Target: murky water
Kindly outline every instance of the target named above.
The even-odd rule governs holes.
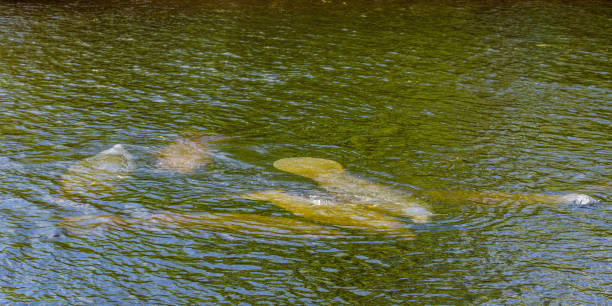
[[[30,2],[0,1],[0,299],[3,303],[88,304],[112,303],[311,304],[609,304],[612,298],[612,207],[612,75],[612,7],[605,1],[577,1],[357,2],[327,1],[219,1],[132,1]],[[329,191],[310,179],[278,170],[271,165],[278,159],[303,155],[338,161],[352,176],[380,184],[427,202],[434,214],[428,223],[415,223],[409,218],[396,218],[415,239],[402,239],[313,222],[330,233],[342,231],[342,236],[272,235],[198,224],[197,220],[167,226],[144,222],[136,226],[120,226],[73,235],[59,225],[66,219],[110,214],[128,220],[143,220],[152,214],[227,216],[262,216],[263,220],[287,220],[289,227],[311,222],[269,202],[243,199],[234,195],[274,189],[300,196],[328,196]],[[71,165],[119,143],[135,157],[135,171],[94,194],[73,196],[62,191],[61,178]],[[208,143],[207,163],[192,171],[170,171],[159,166],[155,155],[187,132],[222,139]],[[601,202],[586,206],[515,201],[483,204],[441,196],[482,192],[560,195],[572,192],[586,193]]]

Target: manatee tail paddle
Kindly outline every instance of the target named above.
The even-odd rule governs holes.
[[[334,161],[325,159],[308,157],[295,157],[291,158],[286,158],[278,160],[273,163],[274,167],[282,171],[299,175],[310,178],[315,178],[319,176],[323,176],[337,173],[341,173],[343,169],[342,165]]]

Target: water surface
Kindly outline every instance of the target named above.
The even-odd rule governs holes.
[[[0,1],[0,298],[4,303],[87,304],[113,303],[308,304],[608,304],[612,298],[611,243],[612,99],[611,31],[612,9],[606,1],[433,1],[346,1],[121,1],[109,3],[102,1]],[[90,214],[111,214],[127,217],[159,212],[186,213],[240,213],[301,219],[269,203],[227,196],[276,188],[301,195],[326,193],[313,181],[272,168],[275,159],[306,155],[338,161],[353,175],[419,195],[430,189],[534,193],[585,192],[601,202],[584,208],[572,205],[467,205],[451,201],[430,202],[435,215],[430,223],[416,224],[400,219],[416,236],[414,241],[357,233],[335,239],[269,237],[198,228],[137,228],[70,237],[58,224],[62,218]],[[70,199],[60,192],[60,176],[74,163],[121,142],[136,157],[137,171],[99,197]],[[212,162],[193,173],[173,173],[156,167],[154,154],[186,131],[229,137],[224,141],[210,144]]]

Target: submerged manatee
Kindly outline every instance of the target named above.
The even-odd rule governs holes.
[[[272,190],[268,191],[241,195],[242,198],[254,200],[267,201],[272,203],[300,217],[318,222],[367,232],[397,236],[408,239],[414,238],[414,234],[404,227],[402,223],[390,217],[378,213],[374,211],[364,210],[363,205],[316,200],[290,195],[281,191]]]
[[[66,230],[69,235],[79,236],[107,231],[113,229],[119,229],[128,226],[128,222],[117,216],[111,215],[83,215],[85,216],[69,217],[63,218],[61,222],[57,225]]]
[[[426,196],[433,201],[451,202],[460,203],[468,203],[492,205],[536,205],[540,204],[549,205],[561,205],[565,204],[580,205],[590,205],[598,202],[596,199],[584,194],[573,193],[561,195],[547,194],[525,193],[484,192],[467,191],[426,191]]]
[[[329,191],[333,193],[344,201],[354,203],[363,203],[367,208],[380,211],[395,216],[412,218],[413,222],[422,223],[427,222],[432,215],[433,215],[428,204],[412,196],[398,192],[388,187],[355,177],[345,172],[342,166],[338,163],[334,161],[325,159],[308,157],[296,157],[277,160],[273,165],[276,169],[310,178]]]
[[[62,190],[70,194],[88,194],[102,192],[112,187],[116,180],[126,177],[134,168],[133,158],[121,144],[116,144],[111,148],[103,151],[90,158],[87,158],[69,167],[65,174],[61,178]]]
[[[182,214],[174,213],[158,213],[127,219],[112,215],[91,215],[63,218],[59,225],[73,235],[83,235],[110,230],[127,229],[136,230],[140,228],[148,229],[171,228],[195,228],[219,230],[225,230],[241,234],[276,237],[332,238],[338,237],[344,234],[334,229],[306,222],[282,217],[261,216],[252,214],[224,213]]]
[[[182,138],[169,144],[157,153],[157,162],[159,166],[165,169],[182,173],[192,173],[200,167],[207,164],[211,161],[210,153],[206,145],[199,140],[195,140],[188,138]]]

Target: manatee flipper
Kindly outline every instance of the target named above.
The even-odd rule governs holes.
[[[105,191],[113,187],[114,183],[119,179],[126,178],[134,168],[133,158],[125,148],[120,144],[116,144],[111,148],[103,151],[89,158],[87,158],[69,167],[61,179],[62,190],[67,193],[72,194],[90,195]]]
[[[308,157],[296,157],[292,158],[286,158],[278,160],[273,163],[273,166],[279,170],[299,175],[313,179],[322,176],[332,175],[343,172],[343,168],[342,165],[334,161],[325,159]]]
[[[157,164],[164,169],[181,173],[192,173],[200,167],[207,164],[211,161],[210,153],[207,146],[203,142],[186,138],[182,138],[167,145],[157,153]]]
[[[291,195],[281,191],[276,190],[266,191],[242,195],[241,198],[270,202],[288,211],[297,216],[318,222],[371,233],[391,235],[400,237],[406,239],[410,239],[414,238],[414,234],[410,231],[399,221],[371,210],[364,209],[364,205],[347,203],[341,203],[325,200],[314,200],[302,197]]]

